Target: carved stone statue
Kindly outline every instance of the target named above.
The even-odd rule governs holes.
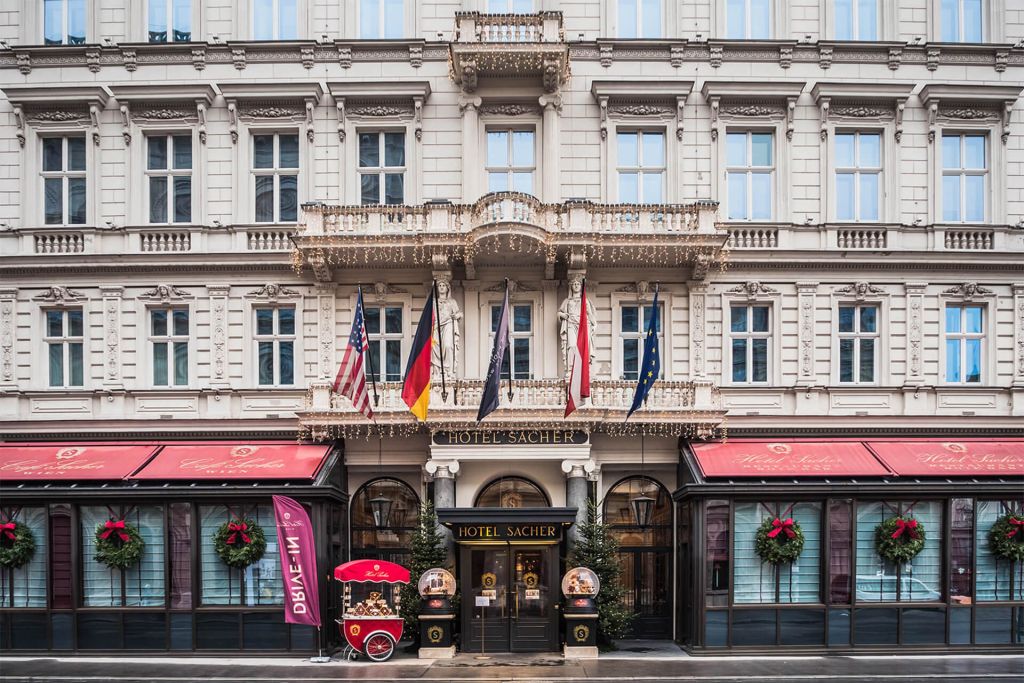
[[[432,375],[435,381],[440,381],[442,354],[444,365],[444,374],[446,382],[454,381],[457,376],[457,362],[458,354],[461,348],[461,334],[460,325],[463,315],[457,303],[451,296],[451,280],[447,277],[438,277],[437,282],[437,300],[438,316],[432,353]]]
[[[575,343],[578,337],[581,313],[583,278],[581,274],[577,273],[570,276],[569,286],[570,294],[562,303],[558,312],[560,327],[559,333],[565,368],[565,377],[568,381],[571,370],[571,357],[570,350]],[[596,317],[592,302],[587,299],[588,335],[590,342],[590,357],[587,362],[592,362],[594,357],[593,348],[593,342],[596,326]]]

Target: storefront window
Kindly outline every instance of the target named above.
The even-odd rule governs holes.
[[[379,478],[364,484],[353,497],[351,505],[352,552],[353,559],[368,558],[381,559],[401,564],[406,564],[411,545],[411,535],[415,529],[420,500],[409,485],[399,480],[390,478]],[[370,501],[381,496],[390,502],[389,517],[378,526]]]
[[[942,553],[944,532],[942,521],[942,503],[938,501],[913,501],[909,502],[861,502],[857,506],[855,599],[859,602],[873,602],[940,601],[942,597]],[[922,550],[910,562],[899,564],[885,560],[877,553],[875,544],[876,526],[888,519],[899,515],[915,517],[925,530],[926,541]]]
[[[706,589],[708,606],[726,606],[728,602],[729,576],[729,501],[719,500],[712,500],[707,502],[706,517]]]
[[[175,609],[188,609],[193,606],[192,595],[192,552],[191,548],[192,526],[191,505],[187,503],[171,503],[169,507],[169,544],[171,581],[170,608]]]
[[[0,568],[0,607],[46,607],[46,595],[47,523],[45,507],[22,508],[11,515],[4,514],[0,515],[0,521],[20,523],[28,527],[34,536],[35,544],[35,551],[28,563],[16,569]]]
[[[268,505],[246,506],[231,506],[223,505],[200,506],[200,523],[201,601],[203,605],[240,605],[249,606],[278,605],[283,603],[283,592],[275,520],[272,507]],[[229,568],[217,554],[212,539],[221,525],[238,517],[246,517],[251,519],[264,530],[266,541],[266,551],[261,559],[242,570]]]
[[[82,600],[85,607],[151,607],[164,605],[165,592],[164,585],[165,550],[164,539],[164,512],[161,506],[131,506],[124,508],[101,506],[82,506],[80,510],[80,525],[82,554]],[[121,521],[136,528],[145,545],[140,560],[133,566],[123,570],[109,567],[96,559],[96,529],[109,521]]]
[[[849,604],[851,600],[852,536],[852,513],[850,500],[831,500],[829,504],[828,518],[830,539],[829,556],[829,601],[834,604]]]
[[[1001,517],[1012,512],[1023,515],[1021,502],[986,500],[977,502],[977,529],[975,539],[975,545],[977,556],[977,601],[1016,600],[1024,600],[1024,562],[1016,562],[996,557],[990,550],[988,536],[992,525]]]
[[[536,484],[524,478],[518,477],[503,477],[490,483],[482,490],[477,499],[475,506],[480,507],[524,508],[537,507],[546,507],[550,505],[546,495]]]
[[[820,603],[821,507],[819,503],[750,502],[736,504],[734,530],[734,603]],[[755,540],[758,529],[766,519],[792,519],[801,529],[804,539],[803,549],[798,558],[790,564],[764,563],[755,551]]]
[[[951,502],[950,533],[950,550],[949,589],[952,602],[966,604],[971,604],[974,548],[973,535],[974,509],[973,500],[968,498],[954,498]]]

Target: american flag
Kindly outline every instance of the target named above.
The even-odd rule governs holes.
[[[368,341],[364,322],[363,301],[361,287],[358,292],[357,304],[351,330],[345,352],[332,390],[351,399],[353,406],[369,419],[373,420],[373,412],[367,388],[367,381],[364,363],[364,353],[368,351]]]

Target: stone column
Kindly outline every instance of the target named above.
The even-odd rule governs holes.
[[[462,156],[463,160],[462,175],[462,203],[467,204],[475,203],[481,194],[478,179],[483,173],[483,167],[477,152],[480,146],[479,137],[479,108],[482,101],[480,97],[468,96],[460,96],[459,105],[463,117],[462,126]]]
[[[545,95],[539,98],[539,103],[543,110],[543,159],[541,200],[548,203],[555,203],[560,201],[560,175],[559,171],[560,149],[559,114],[562,104],[561,96],[556,95]]]
[[[455,477],[459,469],[459,462],[455,460],[443,461],[429,460],[424,467],[427,473],[432,477],[434,485],[433,502],[435,509],[456,507],[455,486]],[[450,530],[439,524],[438,528],[445,537],[445,543],[451,563],[455,562],[454,544]]]
[[[595,469],[595,463],[591,460],[563,460],[561,466],[562,470],[566,475],[566,507],[576,507],[576,523],[569,531],[570,543],[578,540],[580,533],[580,528],[587,518],[588,498],[588,475]]]

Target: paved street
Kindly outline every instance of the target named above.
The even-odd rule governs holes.
[[[903,683],[943,680],[963,682],[1024,681],[1024,656],[826,657],[725,657],[648,656],[620,653],[588,661],[565,661],[556,656],[496,656],[486,660],[463,654],[454,660],[429,663],[406,657],[382,664],[360,662],[313,664],[301,659],[131,658],[83,658],[21,657],[0,659],[0,682],[21,683],[116,681],[136,683],[241,682],[370,681],[414,680],[435,683],[464,680],[485,681],[564,681],[599,680],[743,682],[754,681],[799,683],[803,681],[896,681]]]

